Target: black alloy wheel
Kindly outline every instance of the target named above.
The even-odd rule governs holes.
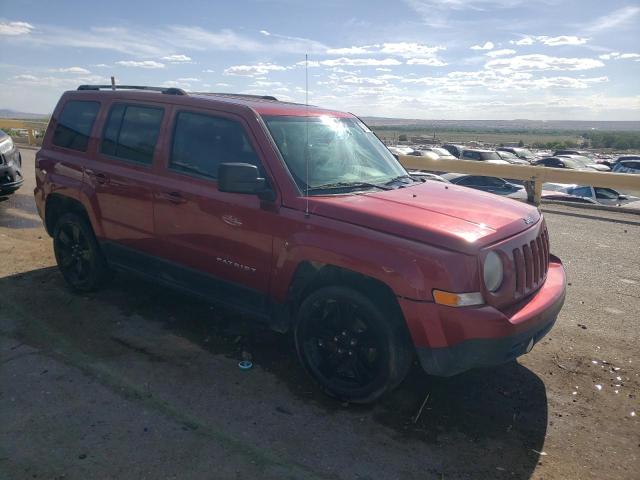
[[[54,252],[58,266],[66,281],[72,289],[79,291],[90,291],[99,286],[106,277],[107,267],[96,240],[91,227],[85,219],[74,213],[69,213],[62,216],[56,224],[54,231]]]
[[[405,332],[404,325],[400,324],[398,319],[389,314],[389,309],[383,308],[361,293],[348,287],[335,286],[321,288],[307,297],[300,306],[295,334],[296,345],[301,362],[326,393],[339,399],[359,403],[367,403],[373,401],[400,383],[406,374],[411,362],[413,351]]]

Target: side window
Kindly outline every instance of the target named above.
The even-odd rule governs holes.
[[[457,184],[465,186],[476,185],[478,184],[477,179],[479,177],[471,176],[470,176],[462,178]]]
[[[604,199],[617,200],[619,196],[619,193],[614,190],[609,188],[595,187],[595,194],[596,198],[600,199]]]
[[[485,185],[491,187],[498,188],[503,187],[505,186],[505,182],[501,179],[496,177],[484,177]]]
[[[115,104],[111,109],[107,123],[104,130],[101,148],[101,152],[111,156],[145,164],[151,164],[158,137],[163,115],[163,109],[159,108],[134,105]]]
[[[169,168],[180,172],[200,175],[215,179],[218,173],[218,168],[221,163],[233,162],[249,163],[261,167],[258,159],[246,135],[243,127],[239,122],[227,119],[198,113],[180,112],[176,118]]]
[[[591,188],[587,186],[583,187],[577,187],[569,190],[568,194],[569,193],[576,196],[585,197],[591,198],[592,196]]]
[[[52,141],[54,145],[79,151],[86,151],[91,131],[100,107],[100,103],[92,101],[70,101],[65,104],[57,122]]]

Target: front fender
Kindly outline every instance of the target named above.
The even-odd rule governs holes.
[[[272,276],[271,295],[277,302],[287,301],[288,291],[298,266],[303,262],[331,265],[355,272],[377,280],[388,286],[396,296],[421,301],[433,301],[432,288],[460,291],[478,291],[477,259],[473,256],[420,243],[411,240],[320,216],[312,216],[304,222],[291,223],[288,236],[274,239],[274,262]]]

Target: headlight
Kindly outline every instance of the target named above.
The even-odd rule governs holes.
[[[4,140],[0,142],[0,152],[1,154],[5,154],[12,150],[14,146],[14,144],[11,138],[9,137]]]
[[[497,291],[501,285],[503,280],[503,265],[500,256],[494,252],[490,252],[486,257],[484,261],[483,272],[484,283],[486,288],[490,291],[493,292]]]

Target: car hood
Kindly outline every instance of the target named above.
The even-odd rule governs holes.
[[[358,194],[309,197],[309,209],[312,214],[319,215],[417,241],[467,253],[475,253],[484,246],[519,233],[540,220],[541,216],[536,208],[524,203],[464,187],[432,181],[428,181],[422,184],[388,191],[370,191]]]

